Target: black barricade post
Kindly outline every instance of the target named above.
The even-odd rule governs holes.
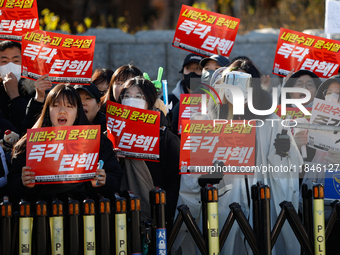
[[[277,221],[275,225],[279,224],[278,220],[285,221],[283,220],[287,219],[293,231],[304,251],[307,255],[313,255],[312,242],[309,238],[309,237],[304,227],[301,222],[299,217],[294,207],[291,202],[284,201],[280,203],[280,207],[284,210],[286,217],[279,217]],[[282,222],[281,228],[277,228],[277,232],[280,232],[284,222]],[[275,243],[272,237],[272,245],[273,247]]]
[[[324,205],[324,188],[322,184],[316,184],[313,188],[313,195],[314,201],[313,199],[314,219],[314,253],[320,255],[326,254],[326,249],[325,230],[325,226]]]
[[[250,247],[254,253],[256,255],[260,255],[260,250],[258,241],[254,232],[246,218],[242,210],[240,205],[237,203],[233,203],[229,205],[230,209],[233,210],[234,215],[237,222],[246,238],[248,242]]]
[[[26,254],[30,255],[32,251],[32,237],[33,219],[31,216],[30,203],[26,201],[21,201],[19,204],[20,211],[19,228],[19,254]]]
[[[156,250],[156,254],[166,254],[167,252],[167,237],[166,228],[165,213],[166,195],[165,191],[161,189],[158,187],[155,188],[157,189],[152,192],[149,193],[155,197],[151,200],[154,204],[155,212],[154,218],[156,225],[155,234],[155,238],[152,239],[156,241],[155,242],[153,246]]]
[[[126,216],[127,212],[126,203],[126,199],[121,197],[116,194],[115,209],[115,229],[116,249],[116,254],[127,254],[127,221]]]
[[[69,207],[69,220],[68,218],[69,226],[69,241],[68,248],[69,254],[79,255],[80,253],[80,248],[79,241],[80,243],[79,226],[79,202],[75,200],[70,200],[68,205]]]
[[[156,254],[156,247],[157,243],[156,238],[156,227],[157,229],[156,222],[156,205],[155,198],[156,198],[155,194],[155,190],[150,190],[149,193],[149,200],[151,211],[151,222],[149,223],[153,224],[151,226],[151,242],[148,249],[149,249],[150,254]],[[156,189],[158,188],[160,187],[156,187]]]
[[[206,187],[202,187],[201,189],[201,193],[202,211],[202,230],[204,239],[207,246],[209,245],[208,242],[208,229],[209,227],[208,222],[207,197],[207,187],[211,187],[212,186],[211,184],[207,184]]]
[[[83,215],[84,235],[84,254],[87,255],[94,255],[96,254],[96,250],[95,229],[95,204],[93,200],[91,199],[87,199],[83,201]]]
[[[302,192],[303,212],[302,211],[303,217],[302,216],[303,224],[307,232],[308,236],[312,237],[313,235],[313,194],[312,196],[313,191],[310,189],[308,189],[308,185],[306,184],[302,184],[302,189],[301,187]]]
[[[340,200],[334,200],[331,204],[332,208],[332,212],[328,220],[327,227],[326,225],[325,235],[326,241],[327,241],[330,235],[334,225],[336,223],[337,219],[340,219],[339,214],[340,216]]]
[[[0,250],[2,255],[10,255],[11,253],[11,224],[12,210],[12,206],[7,196],[3,197],[3,201],[0,205],[1,211],[1,219],[0,223],[1,229],[0,234],[1,232],[1,248]]]
[[[36,254],[39,255],[46,255],[47,253],[47,205],[45,201],[37,201],[36,204],[36,218],[34,224],[35,242],[35,246]]]
[[[141,234],[140,217],[141,205],[139,197],[135,196],[131,191],[123,191],[122,196],[126,199],[128,207],[129,221],[129,227],[130,237],[128,240],[130,244],[129,247],[131,247],[131,252],[132,254],[141,255],[142,253],[142,245]]]
[[[178,234],[183,223],[184,222],[183,217],[181,213],[178,213],[178,214],[174,222],[171,233],[170,233],[167,244],[167,253],[170,253],[172,247]]]
[[[229,214],[224,224],[220,233],[220,238],[219,243],[220,241],[220,250],[222,250],[224,244],[227,238],[234,223],[236,219],[234,215],[234,214],[233,210],[230,210]]]
[[[208,249],[206,244],[205,243],[204,238],[200,231],[198,226],[190,212],[189,208],[186,205],[182,205],[177,208],[182,215],[183,219],[183,220],[195,242],[202,255],[208,255]]]
[[[52,255],[59,255],[64,254],[64,234],[63,209],[63,205],[62,201],[58,200],[54,200],[52,203],[52,215],[50,218],[50,225],[51,239],[51,243]]]
[[[111,253],[110,240],[110,215],[111,211],[110,204],[110,200],[106,198],[102,198],[100,201],[100,250],[100,254],[103,255],[110,255]]]
[[[271,253],[271,229],[270,208],[270,198],[271,200],[270,188],[268,185],[264,185],[260,187],[261,212],[261,226],[260,230],[261,234],[261,254],[266,255],[272,254]]]
[[[259,196],[258,188],[259,189],[258,185],[255,184],[251,186],[251,196],[253,204],[253,226],[254,232],[257,238],[260,238],[260,221],[259,214],[260,216]]]

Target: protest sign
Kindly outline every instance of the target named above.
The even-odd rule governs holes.
[[[14,41],[21,42],[22,38],[22,34],[28,31],[39,30],[39,19],[36,0],[2,0],[0,3],[0,40],[9,40]]]
[[[278,40],[275,58],[273,68],[273,74],[281,76],[286,76],[294,67],[295,71],[302,69],[311,71],[321,78],[328,78],[338,73],[340,58],[340,45],[339,41],[328,39],[299,32],[282,28],[281,28]]]
[[[304,115],[304,114],[299,108],[295,107],[286,107],[286,115],[281,115],[281,105],[278,105],[275,111],[276,114],[282,119],[286,119],[288,115],[291,119],[304,118],[308,120],[310,119],[310,115]],[[306,108],[310,113],[312,109],[312,107],[306,107]]]
[[[38,30],[24,34],[22,40],[22,77],[23,77],[35,80],[46,74],[50,75],[45,79],[53,82],[76,83],[81,83],[90,84],[92,73],[93,60],[95,45],[95,36],[82,36],[68,35]]]
[[[181,94],[179,104],[180,102],[179,109],[178,129],[178,133],[181,134],[182,126],[182,120],[186,119],[190,119],[196,115],[194,114],[201,114],[202,112],[202,95],[200,94]],[[208,102],[206,99],[206,110],[207,108]],[[206,95],[208,99],[209,99],[209,95]]]
[[[93,179],[96,171],[99,154],[100,140],[100,125],[85,126],[49,127],[33,129],[28,129],[27,134],[26,165],[32,168],[35,173],[35,184],[68,183],[75,183]]]
[[[325,23],[325,33],[331,34],[332,33],[340,33],[340,15],[339,17],[340,9],[340,1],[331,1],[327,0],[326,3]]]
[[[236,36],[239,25],[240,19],[217,13],[199,9],[185,5],[182,5],[172,45],[175,47],[205,56],[210,56],[214,54],[217,54],[228,57],[230,55]]]
[[[312,112],[310,123],[315,124],[333,126],[340,126],[340,105],[337,103],[330,102],[316,98],[315,98],[313,103]],[[340,151],[340,138],[338,132],[318,130],[309,130],[308,143],[309,146],[319,150],[328,151],[326,150],[332,149],[330,150]]]
[[[112,142],[115,148],[118,148],[122,151],[116,152],[123,155],[128,158],[130,158],[153,161],[159,161],[160,114],[159,112],[127,106],[109,101],[107,101],[107,105],[106,114],[108,137]]]
[[[230,166],[235,167],[241,167],[254,166],[255,162],[255,138],[256,128],[248,125],[241,121],[233,121],[233,124],[230,123],[218,124],[213,120],[182,120],[183,130],[181,137],[180,168],[182,173],[186,173],[188,170],[195,171],[199,168],[212,166],[215,161],[222,161],[226,167]],[[235,172],[226,170],[226,173],[236,174],[241,172]]]

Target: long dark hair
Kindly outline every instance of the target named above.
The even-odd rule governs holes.
[[[153,83],[150,81],[140,77],[137,77],[130,79],[123,84],[123,88],[120,93],[120,95],[117,102],[121,104],[121,95],[124,95],[126,91],[130,88],[134,86],[137,86],[142,92],[145,98],[146,103],[147,101],[148,110],[153,110],[154,105],[157,99],[157,91]]]
[[[115,72],[114,72],[111,78],[111,79],[107,93],[102,97],[102,104],[105,104],[107,100],[109,100],[113,102],[116,102],[115,97],[114,99],[113,93],[114,87],[113,89],[114,82],[119,81],[125,82],[126,81],[131,78],[136,77],[138,76],[143,77],[143,75],[141,71],[136,67],[130,64],[119,67]]]
[[[52,123],[50,119],[49,110],[50,106],[54,103],[57,98],[62,97],[67,99],[71,105],[77,107],[77,117],[73,125],[90,125],[90,124],[85,114],[79,94],[71,85],[67,84],[58,84],[49,92],[47,96],[40,116],[32,128],[51,127]],[[26,146],[27,134],[25,134],[15,145],[13,149],[12,157],[16,157],[16,155],[25,152]]]
[[[107,84],[111,84],[110,83],[112,76],[115,73],[112,70],[104,68],[97,68],[94,72],[91,78],[91,82],[97,86],[99,84],[105,82],[107,82]]]
[[[235,71],[239,71],[241,70],[247,73],[252,75],[251,87],[253,88],[253,96],[252,94],[253,104],[254,108],[258,110],[266,110],[271,108],[272,104],[272,98],[269,92],[263,89],[261,85],[261,77],[262,77],[261,73],[251,60],[243,59],[238,59],[232,63],[229,67],[230,70]],[[247,105],[245,108],[245,115],[241,118],[248,119],[253,119],[257,118],[264,119],[269,116],[259,116],[254,114],[250,112],[250,111]],[[234,118],[239,118],[239,116],[234,116]]]

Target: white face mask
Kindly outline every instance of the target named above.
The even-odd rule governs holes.
[[[141,109],[145,109],[146,103],[147,102],[143,99],[131,98],[127,98],[129,99],[122,99],[122,104],[125,105],[138,108]]]
[[[325,100],[328,102],[336,103],[340,103],[338,102],[339,98],[339,94],[335,93],[331,93],[333,94],[327,95],[325,96]]]
[[[8,63],[8,64],[1,66],[0,67],[0,71],[1,77],[3,80],[5,76],[10,72],[12,72],[16,77],[18,81],[20,80],[21,76],[21,65],[18,65],[11,62]]]

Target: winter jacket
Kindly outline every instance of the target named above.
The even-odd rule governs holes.
[[[18,84],[19,92],[19,96],[11,100],[7,94],[7,93],[2,82],[0,84],[0,108],[5,118],[11,122],[18,130],[20,130],[22,121],[25,117],[26,107],[29,101],[35,94],[34,83],[30,80],[25,79],[21,79]]]
[[[31,204],[36,202],[38,200],[42,200],[46,201],[48,205],[51,205],[53,199],[57,198],[65,203],[67,203],[69,197],[76,199],[80,202],[88,197],[94,199],[98,198],[97,195],[99,193],[108,198],[113,199],[115,193],[119,191],[120,183],[122,176],[122,170],[118,162],[112,149],[112,142],[102,133],[100,143],[99,160],[103,160],[104,164],[103,168],[106,172],[106,183],[103,187],[94,188],[89,181],[85,182],[68,184],[53,184],[37,185],[33,188],[28,188],[23,186],[21,178],[22,173],[22,169],[26,164],[26,153],[22,153],[13,158],[12,163],[12,168],[8,175],[8,189],[7,191],[14,210],[18,208],[18,204],[21,198],[28,200]]]

